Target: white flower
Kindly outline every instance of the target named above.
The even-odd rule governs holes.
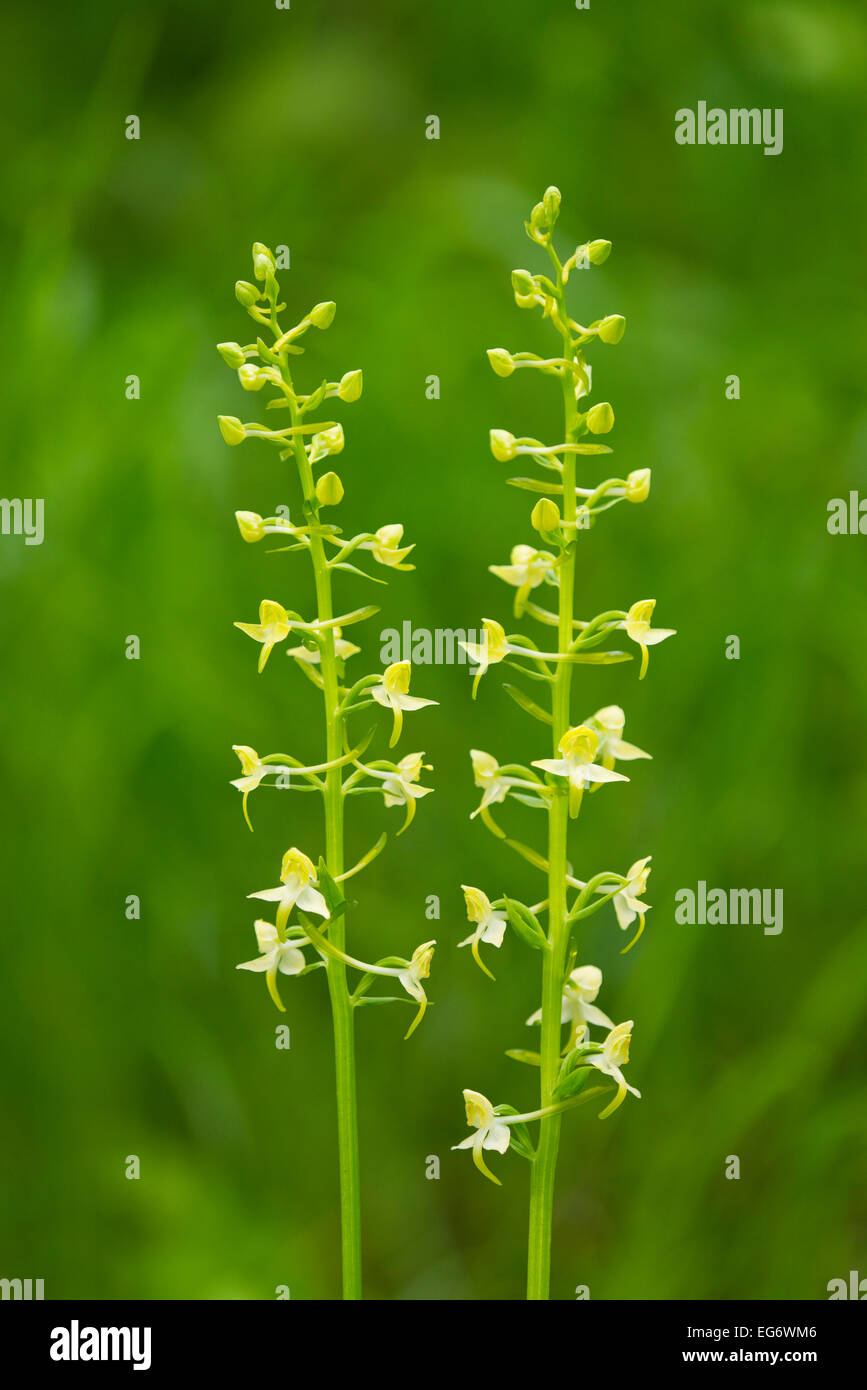
[[[599,710],[586,722],[598,734],[598,745],[596,755],[604,767],[612,768],[616,760],[650,759],[652,755],[623,740],[622,736],[625,726],[625,714],[621,707],[612,704]]]
[[[599,741],[597,733],[585,724],[567,731],[559,741],[558,748],[563,755],[561,759],[548,759],[534,760],[532,765],[557,776],[567,777],[570,785],[570,814],[576,815],[578,810],[585,783],[596,782],[629,781],[624,775],[594,763]]]
[[[485,1176],[498,1185],[502,1184],[487,1167],[483,1157],[483,1150],[493,1150],[502,1154],[508,1150],[511,1140],[510,1126],[495,1115],[494,1108],[485,1096],[466,1088],[463,1093],[465,1103],[467,1122],[476,1132],[452,1147],[452,1150],[472,1148],[474,1163]]]
[[[380,683],[370,689],[371,697],[384,707],[392,709],[394,718],[393,730],[389,746],[394,746],[399,739],[402,728],[404,710],[414,711],[426,706],[435,705],[437,701],[410,696],[408,692],[411,674],[411,664],[408,660],[390,665],[383,673]]]
[[[419,785],[418,780],[423,769],[432,770],[432,765],[423,764],[424,752],[405,755],[396,765],[396,771],[388,773],[376,773],[382,780],[385,807],[405,806],[407,814],[402,827],[398,834],[402,834],[414,818],[416,801],[430,793],[432,789]]]
[[[594,1003],[602,984],[602,972],[596,966],[583,966],[573,970],[564,984],[562,996],[561,1023],[570,1023],[572,1032],[569,1046],[575,1046],[591,1023],[612,1030],[615,1025]],[[542,1013],[541,1009],[527,1019],[528,1026],[541,1022]]]
[[[254,925],[260,955],[253,960],[238,964],[235,968],[256,972],[267,973],[267,984],[270,993],[280,1011],[286,1012],[276,987],[276,976],[278,972],[287,975],[299,975],[306,967],[306,961],[301,947],[310,943],[303,937],[290,940],[281,939],[277,927],[263,920],[257,920]]]
[[[513,547],[510,556],[510,564],[505,566],[493,565],[489,566],[489,571],[517,589],[515,600],[515,615],[520,616],[530,592],[544,583],[556,586],[558,582],[555,557],[549,553],[529,545],[522,544]]]
[[[616,1081],[618,1088],[615,1098],[600,1114],[599,1118],[605,1118],[620,1106],[625,1098],[627,1091],[639,1098],[641,1093],[626,1082],[621,1069],[629,1061],[629,1051],[633,1021],[628,1021],[615,1026],[608,1035],[602,1045],[602,1052],[589,1055],[586,1059],[588,1063]]]
[[[429,977],[436,941],[432,940],[421,945],[414,951],[411,960],[402,968],[388,972],[384,971],[379,973],[393,973],[409,995],[419,1003],[420,1007],[405,1036],[407,1038],[412,1034],[423,1018],[428,1003],[425,991],[421,981]]]
[[[650,599],[637,602],[631,606],[625,619],[618,624],[641,649],[642,656],[639,679],[643,679],[647,669],[649,656],[647,648],[658,643],[675,634],[676,630],[651,628],[650,624],[657,600]]]
[[[325,899],[315,887],[318,881],[314,864],[303,852],[293,847],[284,854],[281,869],[281,884],[277,887],[251,893],[249,897],[279,904],[277,915],[278,927],[282,927],[296,904],[300,909],[327,919],[330,915]]]
[[[470,944],[474,958],[481,969],[493,979],[494,977],[482,961],[479,954],[479,947],[482,942],[499,948],[502,944],[507,926],[507,919],[504,913],[495,910],[487,896],[479,889],[462,884],[469,923],[475,923],[475,929],[469,936],[459,943],[459,948]]]
[[[639,921],[639,929],[623,953],[634,945],[644,930],[645,924],[645,913],[652,906],[640,900],[646,890],[647,879],[651,870],[648,866],[652,856],[647,856],[631,865],[626,875],[627,882],[614,896],[612,900],[620,929],[625,931],[638,917]]]

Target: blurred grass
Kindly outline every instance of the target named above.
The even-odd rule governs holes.
[[[622,310],[630,325],[621,347],[593,354],[596,392],[615,403],[617,467],[654,469],[649,506],[620,509],[588,536],[579,599],[586,614],[652,593],[679,638],[654,652],[645,684],[632,666],[579,673],[587,713],[615,700],[628,710],[627,736],[655,754],[622,792],[593,798],[575,844],[581,870],[655,854],[647,935],[627,958],[609,915],[588,925],[588,955],[606,971],[605,1008],[636,1021],[631,1077],[644,1096],[603,1126],[583,1111],[564,1129],[555,1248],[554,1295],[588,1284],[593,1298],[824,1297],[826,1283],[864,1260],[864,927],[860,830],[865,817],[863,564],[857,540],[826,534],[827,499],[865,490],[865,308],[860,248],[865,172],[864,19],[854,3],[569,7],[565,2],[420,9],[395,3],[295,5],[289,12],[203,5],[116,8],[101,1],[72,16],[7,5],[0,46],[7,195],[0,207],[6,271],[4,495],[46,498],[46,544],[0,541],[4,918],[1,1273],[45,1278],[48,1297],[269,1298],[285,1282],[295,1297],[332,1297],[338,1286],[330,1035],[321,979],[286,983],[292,1050],[278,1053],[265,992],[232,969],[252,948],[246,893],[269,882],[288,843],[320,852],[309,800],[258,796],[251,838],[229,787],[233,741],[319,754],[316,694],[275,658],[262,680],[232,624],[276,587],[303,610],[312,596],[303,566],[239,545],[231,512],[295,501],[265,446],[226,451],[213,422],[245,399],[212,347],[245,331],[232,291],[255,238],[292,247],[291,304],[335,298],[338,320],[302,362],[311,382],[362,365],[366,393],[344,418],[347,529],[403,521],[419,567],[376,593],[382,626],[467,627],[508,612],[509,596],[485,568],[530,535],[527,504],[487,453],[488,427],[553,436],[558,393],[489,373],[485,347],[548,349],[544,327],[514,307],[507,280],[513,265],[537,265],[521,221],[549,181],[563,189],[562,240],[611,237],[612,260],[574,288],[579,316]],[[427,937],[426,895],[442,897],[430,1016],[406,1046],[401,1010],[359,1016],[367,1293],[374,1298],[514,1298],[522,1294],[527,1171],[509,1156],[498,1192],[447,1147],[465,1134],[460,1088],[530,1104],[534,1077],[505,1057],[538,999],[537,960],[510,940],[490,985],[453,946],[465,932],[459,883],[538,897],[536,874],[471,823],[470,745],[508,759],[538,757],[537,732],[489,677],[475,706],[462,667],[419,669],[412,688],[441,702],[412,721],[404,748],[427,748],[438,792],[361,881],[351,937],[360,954],[410,948]],[[697,101],[785,108],[785,153],[675,146],[673,111]],[[785,889],[784,933],[675,925],[674,892],[697,882]],[[396,820],[362,802],[351,853]],[[540,822],[516,807],[516,834],[538,837]],[[141,922],[123,919],[127,894],[142,896]],[[124,377],[141,375],[142,400],[124,400]],[[442,118],[440,142],[422,138],[429,112]],[[141,115],[141,141],[122,138],[129,113]],[[727,634],[741,636],[741,661],[723,659]],[[727,1154],[741,1156],[741,1181],[723,1179]],[[122,658],[128,633],[141,637],[141,661]],[[442,1158],[441,1181],[425,1181],[426,1155]],[[122,1176],[129,1153],[141,1156],[140,1182]],[[723,396],[728,373],[741,376],[741,401]],[[425,400],[424,380],[440,375],[441,400]],[[347,604],[368,592],[347,578]]]

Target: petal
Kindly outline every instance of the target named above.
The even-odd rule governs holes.
[[[327,919],[330,915],[326,902],[321,893],[309,886],[302,888],[296,900],[299,908]]]
[[[509,1126],[494,1120],[486,1131],[482,1131],[483,1138],[482,1145],[484,1149],[505,1153],[510,1146],[511,1136]]]
[[[619,739],[611,739],[608,744],[608,748],[612,756],[619,760],[652,759],[652,755],[634,745]]]
[[[586,780],[592,782],[602,782],[629,781],[630,779],[624,775],[596,764],[586,764],[581,767],[581,773]]]
[[[481,934],[481,938],[483,942],[499,947],[502,945],[507,925],[506,920],[498,916],[493,916],[484,927]]]

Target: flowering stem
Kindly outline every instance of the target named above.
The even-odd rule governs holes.
[[[343,1299],[361,1299],[360,1175],[357,1112],[354,1021],[344,961],[336,957],[327,957],[326,968],[331,1006],[334,1038],[340,1196]],[[336,763],[343,755],[343,713],[341,708],[333,626],[325,626],[320,635],[321,671],[327,733],[327,761]],[[324,793],[326,861],[331,877],[336,880],[344,873],[343,794],[341,768],[333,764],[326,773]],[[334,617],[330,574],[322,538],[314,533],[310,538],[310,556],[313,564],[319,623],[329,623]],[[316,506],[313,472],[300,433],[290,437],[306,504]],[[346,913],[331,922],[329,932],[332,944],[342,953],[345,947]],[[290,410],[293,427],[298,423],[298,412],[288,365],[284,358],[280,371],[289,389]]]
[[[559,1069],[561,1042],[561,1000],[570,925],[567,921],[567,839],[569,816],[569,792],[565,786],[551,795],[548,826],[548,951],[544,953],[543,965],[540,1058],[540,1109],[547,1112]],[[541,1119],[538,1151],[531,1172],[528,1255],[527,1299],[547,1300],[550,1286],[550,1256],[555,1177],[561,1122],[560,1112],[547,1114]],[[569,652],[573,631],[575,560],[573,540],[559,568],[558,648],[561,653]],[[558,756],[558,743],[570,726],[571,662],[558,662],[552,698],[552,732],[554,757]],[[567,449],[563,455],[563,520],[567,526],[575,521],[577,506],[575,488],[575,454]],[[578,412],[572,371],[563,371],[564,440],[575,441],[578,428]],[[570,364],[575,354],[570,331],[563,331],[563,357]],[[562,275],[558,264],[558,288],[562,303]]]

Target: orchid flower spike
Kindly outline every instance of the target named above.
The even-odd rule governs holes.
[[[302,936],[289,940],[281,938],[277,926],[262,920],[257,920],[254,925],[260,955],[255,959],[238,964],[236,968],[256,972],[265,972],[268,990],[278,1009],[286,1012],[277,988],[277,972],[287,975],[298,975],[308,967],[301,948],[310,943]]]
[[[262,650],[259,657],[258,670],[260,674],[264,669],[273,647],[287,637],[293,625],[285,609],[278,603],[268,600],[264,600],[260,603],[258,624],[250,624],[239,622],[233,623],[236,627],[262,645]]]
[[[599,1118],[606,1118],[620,1106],[625,1098],[627,1091],[640,1099],[640,1092],[625,1081],[621,1068],[628,1063],[633,1021],[628,1021],[615,1026],[607,1036],[602,1045],[602,1052],[589,1055],[586,1060],[588,1064],[594,1066],[604,1074],[614,1079],[618,1087],[617,1093],[613,1101],[600,1113]]]
[[[625,630],[630,639],[638,644],[642,653],[639,679],[643,679],[647,671],[649,656],[648,647],[659,643],[668,637],[675,634],[676,630],[670,629],[652,628],[650,624],[656,603],[654,599],[638,601],[631,606],[625,619],[617,625]]]
[[[330,915],[325,899],[317,889],[318,880],[314,864],[306,854],[293,846],[284,854],[281,869],[280,886],[251,893],[247,897],[278,903],[277,926],[282,930],[295,904],[302,910],[328,919]]]
[[[538,767],[553,775],[568,778],[570,791],[570,815],[577,815],[585,783],[596,782],[629,781],[624,775],[594,763],[599,741],[596,732],[585,724],[567,731],[559,741],[558,748],[563,758],[534,760],[532,766]]]
[[[392,747],[398,742],[402,730],[404,710],[414,711],[426,706],[437,705],[437,701],[410,696],[408,692],[411,674],[411,663],[407,660],[388,666],[382,675],[380,683],[371,687],[370,694],[380,705],[393,710],[393,731],[388,745]]]
[[[497,1116],[490,1101],[480,1093],[465,1088],[463,1092],[468,1125],[475,1129],[475,1133],[453,1146],[453,1150],[472,1148],[474,1165],[490,1180],[501,1187],[501,1182],[488,1168],[484,1161],[483,1150],[493,1150],[502,1154],[508,1150],[511,1142],[510,1126]]]
[[[481,943],[489,944],[498,948],[502,945],[507,925],[507,919],[504,913],[495,911],[488,897],[479,889],[462,884],[469,923],[475,924],[475,929],[469,936],[459,943],[459,947],[470,945],[473,957],[480,969],[492,979],[496,979],[481,959],[478,949]]]

